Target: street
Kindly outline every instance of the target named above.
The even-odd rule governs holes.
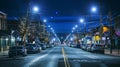
[[[49,48],[39,53],[35,54],[28,54],[28,56],[24,57],[8,58],[7,56],[5,57],[0,59],[0,67],[120,67],[120,57],[107,55],[100,54],[87,52],[82,50],[78,48],[72,48],[67,46],[59,45],[61,46],[57,46],[53,48]]]
[[[120,0],[11,0],[1,0],[0,3],[0,67],[120,67]]]

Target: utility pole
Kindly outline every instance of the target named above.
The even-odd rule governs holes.
[[[79,38],[80,40],[79,35],[79,31],[77,29],[77,37],[78,35],[77,40],[77,44],[79,44]]]
[[[111,15],[112,17],[111,10],[111,0],[109,0],[109,7],[110,5],[109,10],[109,23],[110,35],[109,34],[110,38],[110,52],[112,55],[112,47],[113,43],[112,30],[112,19]]]
[[[87,46],[86,34],[86,21],[84,21],[84,34],[85,42],[84,42]],[[87,17],[88,16],[83,17],[86,19]]]
[[[112,24],[111,15],[111,11],[109,11],[109,22],[110,26],[109,24],[110,34],[110,52],[112,55],[112,46],[113,42],[112,33]]]
[[[99,34],[101,39],[102,35],[102,0],[100,0],[100,33]],[[101,44],[101,40],[100,38],[100,42]]]

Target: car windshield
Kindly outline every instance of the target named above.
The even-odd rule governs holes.
[[[120,67],[120,0],[0,0],[0,67]]]

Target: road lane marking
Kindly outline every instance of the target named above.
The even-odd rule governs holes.
[[[67,63],[65,58],[64,49],[62,46],[62,52],[64,60],[65,66],[66,67],[67,67]]]
[[[49,52],[50,54],[53,50],[53,49],[48,52],[48,53],[38,57],[34,59],[25,65],[24,67],[29,67],[34,63],[45,57],[49,55]]]
[[[56,53],[55,56],[54,54],[51,58],[50,56],[50,60],[46,67],[57,67],[57,62],[58,64],[57,59],[58,57]]]
[[[99,57],[92,55],[83,55],[92,59],[97,59]]]
[[[47,56],[49,54],[45,54],[45,55],[38,57],[30,62],[29,64],[30,66],[33,62],[34,63],[39,60]]]
[[[70,65],[67,57],[63,47],[62,48],[62,52],[64,60],[65,66],[66,67],[70,67]]]

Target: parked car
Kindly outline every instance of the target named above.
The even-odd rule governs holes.
[[[76,48],[78,46],[75,44],[70,44],[70,47]]]
[[[34,44],[26,44],[26,48],[28,53],[36,53],[41,51],[41,46]]]
[[[86,49],[87,51],[91,51],[91,49],[94,44],[90,44],[88,45],[87,45]]]
[[[8,53],[8,54],[10,58],[16,56],[26,56],[27,54],[27,49],[23,46],[12,46],[14,47],[10,47]]]
[[[40,45],[36,45],[38,52],[41,52],[42,50],[42,49]]]
[[[46,44],[46,48],[50,48],[50,45],[48,44]]]
[[[97,52],[104,53],[104,45],[94,44],[91,48],[92,53],[93,52]]]
[[[87,45],[83,44],[82,43],[81,47],[84,51],[85,50],[87,49]]]
[[[40,45],[43,51],[44,50],[47,48],[46,44],[42,43]]]
[[[50,44],[50,48],[54,47],[54,45],[52,44]]]

